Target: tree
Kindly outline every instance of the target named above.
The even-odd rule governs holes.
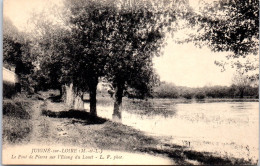
[[[165,10],[154,7],[150,4],[143,1],[136,1],[137,3],[130,6],[122,6],[114,18],[113,31],[110,42],[108,44],[110,49],[109,64],[107,68],[108,73],[106,75],[107,80],[110,82],[115,90],[113,118],[116,119],[121,119],[121,113],[120,109],[124,92],[129,87],[138,91],[143,96],[150,93],[153,83],[157,82],[158,78],[154,71],[152,60],[153,56],[160,55],[161,48],[163,47],[165,37],[165,33],[172,30],[172,25],[176,18],[176,17],[171,10]]]
[[[107,45],[110,39],[110,35],[112,31],[113,18],[115,15],[115,8],[107,6],[109,4],[104,4],[100,2],[94,1],[89,0],[89,1],[78,0],[76,1],[66,1],[69,7],[71,18],[70,16],[69,23],[71,28],[73,43],[75,43],[71,57],[71,61],[73,64],[73,83],[76,88],[84,92],[87,90],[89,91],[90,103],[90,110],[91,114],[95,116],[97,115],[96,108],[96,93],[98,81],[100,77],[104,76],[105,72],[105,68],[107,64],[107,59],[109,56]]]
[[[49,14],[45,11],[41,11],[43,12],[33,14],[33,18],[31,20],[34,24],[35,28],[33,33],[31,33],[31,37],[34,41],[33,49],[35,54],[37,54],[37,58],[35,63],[39,66],[35,78],[38,82],[37,88],[45,90],[50,89],[59,89],[61,98],[67,105],[76,109],[83,109],[83,93],[80,89],[73,85],[75,76],[76,76],[75,72],[81,72],[76,70],[77,64],[73,58],[73,56],[78,45],[74,42],[75,40],[73,37],[70,27],[66,23],[68,15],[64,11],[64,18],[57,18],[53,21],[48,18]],[[54,12],[52,10],[52,15]]]
[[[74,66],[78,73],[73,74],[76,76],[73,80],[77,80],[75,83],[78,88],[81,88],[87,85],[90,96],[90,111],[92,115],[96,115],[96,91],[99,78],[105,76],[112,84],[116,90],[115,95],[116,101],[114,110],[119,110],[122,100],[122,95],[127,85],[139,89],[139,92],[143,94],[149,89],[149,81],[153,79],[152,64],[152,54],[157,51],[164,36],[162,32],[164,29],[163,23],[171,22],[174,18],[170,18],[166,21],[162,21],[159,23],[160,18],[164,13],[156,13],[150,9],[149,11],[147,6],[143,6],[129,8],[128,3],[117,3],[117,1],[106,0],[100,1],[90,0],[86,1],[78,0],[76,1],[66,1],[68,4],[71,17],[70,17],[69,21],[73,36],[74,43],[78,45],[75,49],[73,56],[72,62],[77,62]]]
[[[114,9],[100,2],[91,0],[85,1],[81,0],[73,1],[67,0],[69,1],[64,1],[66,8],[63,9],[62,14],[59,20],[62,20],[63,25],[59,25],[47,19],[43,19],[46,13],[41,13],[38,15],[34,15],[34,19],[37,37],[36,38],[37,42],[36,49],[39,55],[38,61],[42,75],[41,80],[47,80],[49,86],[53,85],[58,86],[65,85],[65,88],[60,88],[61,92],[67,89],[72,89],[74,94],[82,99],[83,99],[83,93],[88,91],[90,95],[90,111],[92,115],[96,116],[96,91],[99,77],[104,76],[104,68],[107,62],[106,57],[109,55],[105,51],[104,47],[108,41],[109,35],[111,28],[110,24],[114,21],[111,18]],[[69,104],[73,103],[73,101],[69,99]],[[70,98],[70,99],[75,97],[73,94]],[[64,95],[66,100],[68,96]]]

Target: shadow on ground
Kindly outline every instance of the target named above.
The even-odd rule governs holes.
[[[106,122],[107,121],[106,119],[94,116],[93,116],[88,112],[78,110],[74,110],[72,109],[68,111],[53,112],[55,111],[46,110],[42,110],[42,115],[43,115],[54,118],[71,118],[75,119],[71,122],[76,123],[80,123],[85,125],[98,124],[102,124]]]

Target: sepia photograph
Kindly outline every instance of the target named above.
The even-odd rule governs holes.
[[[259,0],[253,0],[3,0],[2,37],[3,42],[2,83],[3,87],[2,116],[2,164],[7,165],[211,165],[259,165]]]

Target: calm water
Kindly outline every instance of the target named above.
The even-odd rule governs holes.
[[[258,158],[259,114],[259,109],[258,102],[233,102],[229,101],[225,102],[177,102],[173,99],[159,100],[153,99],[149,105],[136,104],[135,107],[131,107],[133,103],[128,106],[123,106],[122,117],[122,123],[145,132],[150,135],[163,136],[165,142],[182,145],[193,150],[212,152],[222,156],[228,156],[254,160],[255,162]],[[110,119],[112,118],[112,112],[113,108],[112,104],[98,104],[97,109],[99,116]],[[140,114],[137,112],[143,109],[147,109],[147,107],[154,107],[154,111],[161,109],[167,110],[170,116],[165,116],[165,114]],[[85,104],[86,109],[89,104]]]

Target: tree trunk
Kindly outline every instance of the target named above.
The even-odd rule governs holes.
[[[79,92],[76,96],[75,94],[74,105],[74,109],[79,110],[83,110],[84,108],[83,95],[85,94],[83,92]]]
[[[68,106],[72,108],[74,103],[75,95],[74,91],[73,90],[73,84],[71,83],[72,84],[63,86],[63,92],[62,99],[64,103]]]
[[[114,105],[113,116],[113,120],[116,121],[121,121],[121,110],[120,110],[122,102],[123,92],[123,87],[122,85],[118,85],[115,89],[115,98]]]
[[[94,116],[97,116],[96,105],[96,96],[97,92],[96,94],[97,88],[98,80],[96,80],[92,82],[89,86],[89,92],[90,108],[90,114]]]

